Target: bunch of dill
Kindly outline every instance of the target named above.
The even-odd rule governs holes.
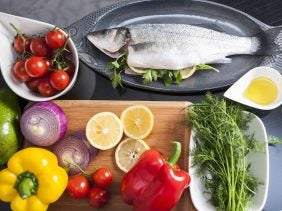
[[[248,136],[244,133],[248,128],[248,123],[252,120],[252,115],[245,112],[238,105],[224,100],[208,94],[205,100],[198,104],[188,107],[189,117],[189,123],[195,133],[196,145],[190,152],[192,159],[192,166],[196,167],[197,176],[201,178],[206,190],[210,195],[210,201],[218,210],[231,211],[245,211],[250,204],[251,199],[255,193],[260,182],[250,173],[251,159],[245,156],[251,157],[251,152],[260,151],[261,147],[256,140],[254,140],[252,135]]]

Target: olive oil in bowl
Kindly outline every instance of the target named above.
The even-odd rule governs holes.
[[[224,93],[224,97],[228,98],[231,100],[238,102],[247,106],[252,107],[257,109],[268,110],[276,108],[282,104],[282,77],[280,72],[270,67],[261,66],[252,69],[244,75],[237,81]]]
[[[273,103],[276,99],[278,95],[278,89],[274,81],[267,77],[261,76],[252,80],[247,88],[244,92],[243,95],[248,99],[258,104],[263,105],[267,105]]]

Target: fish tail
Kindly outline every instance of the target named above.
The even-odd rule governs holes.
[[[252,47],[253,54],[260,55],[276,55],[282,53],[282,26],[278,26],[280,27],[275,27],[260,33],[259,33],[254,37],[252,37]]]

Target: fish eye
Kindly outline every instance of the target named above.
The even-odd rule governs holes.
[[[105,30],[101,31],[102,36],[103,35],[106,35],[107,34],[107,30]]]

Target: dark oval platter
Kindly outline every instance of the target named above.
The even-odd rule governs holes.
[[[86,35],[91,32],[103,29],[142,23],[176,23],[196,25],[234,35],[243,36],[251,36],[263,31],[274,28],[263,23],[247,14],[227,6],[212,2],[184,0],[172,1],[161,0],[145,1],[136,0],[134,1],[123,2],[103,8],[88,15],[67,27],[66,30],[69,33],[76,45],[81,61],[97,72],[107,77],[111,76],[111,70],[107,69],[107,64],[111,59],[95,47],[87,40]],[[142,77],[138,76],[129,75],[122,73],[122,81],[124,84],[143,89],[174,93],[191,93],[212,90],[216,90],[225,88],[231,85],[250,69],[257,66],[270,66],[282,71],[282,55],[270,56],[237,55],[231,57],[233,61],[229,64],[212,65],[221,72],[209,71],[198,71],[192,77],[182,81],[179,85],[175,84],[168,87],[164,86],[161,81],[153,82],[144,86]]]

